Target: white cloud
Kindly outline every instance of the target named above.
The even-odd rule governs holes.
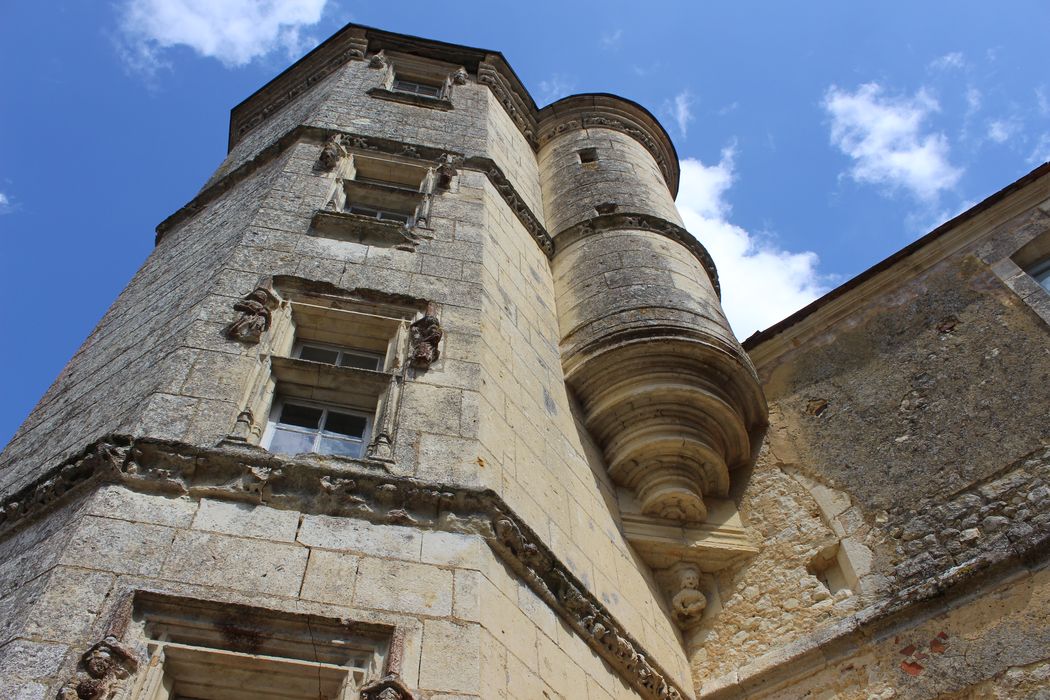
[[[1046,86],[1041,85],[1035,89],[1038,109],[1043,116],[1050,116],[1050,97],[1047,92]]]
[[[216,58],[227,67],[242,66],[274,50],[283,49],[291,56],[299,54],[315,40],[302,34],[303,28],[319,22],[327,0],[125,0],[119,9],[123,37],[122,54],[129,67],[149,75],[168,65],[164,58],[164,50],[177,46],[187,46],[202,56]]]
[[[575,81],[560,74],[556,74],[548,80],[544,80],[539,83],[541,101],[545,104],[567,96],[571,94],[575,87]]]
[[[676,203],[687,229],[703,243],[714,259],[719,272],[723,307],[736,334],[742,338],[776,323],[827,291],[817,272],[818,258],[814,252],[789,252],[729,222],[730,207],[724,196],[734,181],[734,148],[728,148],[723,151],[719,164],[709,166],[696,159],[681,160],[681,183]]]
[[[977,88],[971,87],[966,91],[966,98],[968,106],[967,117],[980,109],[982,102],[982,93]]]
[[[965,67],[965,59],[961,52],[956,51],[944,55],[936,59],[929,64],[930,68],[939,70],[958,69]]]
[[[604,48],[613,48],[619,45],[623,35],[623,29],[616,29],[615,31],[606,33],[601,36],[601,43]]]
[[[683,138],[687,135],[688,125],[693,119],[692,106],[694,102],[694,98],[689,90],[685,89],[680,92],[671,100],[666,100],[663,106],[663,111],[669,115],[674,121],[678,128],[679,132]]]
[[[1035,165],[1039,165],[1046,162],[1050,162],[1050,132],[1041,135],[1034,149],[1028,158],[1029,163]]]
[[[1020,132],[1021,126],[1016,120],[1010,119],[997,119],[989,122],[987,129],[987,135],[989,139],[999,144],[1003,144],[1012,138]]]
[[[14,208],[13,204],[10,198],[6,193],[0,192],[0,215],[10,213]]]
[[[949,163],[949,139],[942,133],[923,132],[923,123],[929,115],[939,110],[939,104],[922,89],[913,97],[890,97],[882,94],[882,87],[874,82],[859,86],[853,93],[831,86],[826,93],[823,105],[831,117],[831,142],[854,161],[849,173],[856,182],[880,185],[893,189],[904,188],[926,203],[936,200],[940,192],[955,186],[964,171]]]

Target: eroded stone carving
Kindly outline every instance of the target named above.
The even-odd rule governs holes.
[[[361,700],[414,700],[414,696],[398,675],[392,673],[379,680],[366,684],[360,691]]]
[[[322,167],[326,170],[333,170],[339,162],[341,158],[347,155],[347,151],[343,144],[341,135],[335,134],[327,139],[319,157],[319,161]]]
[[[458,174],[457,166],[462,162],[462,158],[451,154],[445,153],[440,158],[439,165],[434,169],[437,176],[436,183],[436,188],[444,190],[449,189],[453,177]]]
[[[254,495],[272,507],[318,514],[343,515],[352,513],[374,523],[396,524],[410,518],[414,525],[483,536],[501,558],[522,575],[523,580],[635,689],[646,699],[680,700],[682,696],[606,608],[588,594],[563,565],[493,493],[463,488],[432,488],[409,479],[399,479],[367,469],[332,468],[310,460],[296,460],[237,443],[211,448],[153,439],[114,438],[91,446],[82,456],[59,466],[41,484],[70,468],[69,488],[92,480],[118,483],[135,491],[244,501]],[[21,491],[3,505],[27,500],[26,491]],[[393,691],[408,692],[394,685]]]
[[[388,63],[385,53],[381,50],[370,57],[369,62],[369,68],[376,69],[382,69],[387,67]]]
[[[467,83],[468,79],[468,73],[464,67],[460,67],[451,74],[450,78],[452,83],[456,85],[463,85]]]
[[[434,313],[432,304],[427,310],[424,316],[412,323],[410,327],[411,341],[411,365],[417,368],[426,370],[439,358],[440,352],[438,347],[443,335],[443,330],[440,321]]]
[[[672,612],[678,625],[684,629],[694,626],[700,622],[703,613],[707,606],[707,597],[699,590],[700,580],[700,570],[696,565],[688,563],[680,563],[673,568],[673,573],[677,576],[678,590],[671,599]]]
[[[240,316],[227,326],[226,334],[230,339],[247,343],[258,343],[263,333],[269,329],[272,318],[272,312],[279,305],[280,300],[270,289],[260,286],[233,305],[234,310],[240,312]]]
[[[103,640],[92,646],[81,658],[75,676],[62,687],[57,696],[59,700],[110,700],[121,687],[122,681],[130,677],[138,669],[138,660],[134,652],[123,644],[113,636],[106,636]]]
[[[554,254],[554,242],[550,235],[518,194],[514,186],[495,163],[488,159],[469,159],[468,164],[483,169],[492,184],[504,199],[510,208],[533,237],[547,256],[551,258]]]

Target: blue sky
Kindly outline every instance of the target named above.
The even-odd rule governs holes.
[[[638,101],[660,117],[675,141],[684,168],[679,206],[690,229],[711,250],[722,274],[726,311],[741,338],[773,323],[1050,158],[1050,5],[1043,0],[1008,2],[639,2],[523,3],[357,2],[353,0],[114,0],[110,2],[3,3],[0,14],[0,249],[1,328],[0,367],[6,376],[0,411],[0,444],[4,444],[151,250],[154,226],[189,200],[224,157],[229,109],[347,21],[502,51],[541,105],[574,92],[613,92]]]

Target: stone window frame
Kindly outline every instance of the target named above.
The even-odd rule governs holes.
[[[393,459],[401,394],[411,361],[412,341],[412,324],[425,316],[416,306],[364,301],[337,296],[293,292],[284,294],[273,312],[266,347],[260,348],[260,362],[247,390],[237,422],[229,439],[265,447],[271,414],[281,400],[295,400],[356,411],[371,415],[370,432],[361,458],[316,455],[323,458],[376,460],[390,463]],[[304,342],[335,345],[351,350],[361,350],[384,355],[382,365],[376,370],[339,366],[298,358],[295,348]]]
[[[368,95],[375,98],[444,111],[453,110],[452,96],[455,86],[466,84],[469,75],[464,67],[450,63],[403,53],[381,51],[371,56],[368,65],[374,69],[381,69],[383,73],[380,86],[367,91]],[[398,82],[409,84],[432,87],[437,90],[437,95],[429,95],[413,90],[398,89]]]
[[[188,692],[205,700],[246,700],[254,696],[253,679],[258,678],[260,688],[290,700],[306,697],[304,690],[337,700],[357,700],[361,689],[379,678],[392,654],[396,636],[393,626],[355,623],[313,615],[289,613],[140,591],[135,593],[131,637],[135,647],[144,648],[149,661],[140,665],[140,671],[129,683],[126,700],[170,700]]]
[[[1037,234],[1015,250],[1008,256],[991,265],[993,272],[1036,313],[1041,317],[1044,322],[1050,324],[1050,288],[1036,277],[1037,274],[1050,272],[1050,228]]]
[[[324,208],[314,216],[310,233],[361,244],[412,249],[430,229],[430,215],[433,199],[443,188],[443,164],[422,160],[412,155],[380,153],[366,147],[340,146],[342,154],[332,168],[332,181]],[[352,212],[354,204],[378,211],[388,211],[407,219],[403,222],[387,217]]]

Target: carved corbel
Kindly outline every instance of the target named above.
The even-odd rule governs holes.
[[[81,657],[75,676],[62,687],[58,694],[58,700],[110,700],[120,688],[123,681],[135,673],[139,664],[136,654],[113,636],[106,636],[103,640],[95,644]]]
[[[269,329],[272,319],[271,312],[279,306],[280,300],[274,292],[267,288],[260,286],[233,305],[234,310],[240,312],[240,316],[228,325],[226,329],[226,334],[230,339],[242,342],[255,344],[259,342],[263,333]]]
[[[341,135],[336,134],[329,137],[324,146],[319,157],[319,162],[324,170],[333,170],[342,158],[349,153],[343,144]]]
[[[440,357],[439,344],[443,336],[443,330],[431,303],[428,307],[424,316],[412,323],[410,327],[411,347],[411,363],[415,368],[426,370]]]
[[[458,174],[458,165],[462,162],[462,158],[458,156],[454,156],[446,153],[442,155],[439,163],[434,170],[436,177],[436,188],[443,190],[448,190],[451,184],[452,178]]]
[[[697,565],[687,562],[681,562],[671,567],[671,572],[676,578],[676,590],[671,599],[672,614],[679,627],[686,630],[699,624],[708,603],[706,596],[700,589],[701,572]]]
[[[467,83],[468,79],[468,73],[464,67],[460,67],[450,75],[451,82],[456,85],[463,85]]]
[[[360,693],[361,700],[415,700],[415,697],[397,674],[390,674],[382,679],[370,683],[361,688]]]
[[[387,67],[388,63],[385,53],[381,50],[370,57],[369,62],[369,68],[374,69],[383,69]]]

